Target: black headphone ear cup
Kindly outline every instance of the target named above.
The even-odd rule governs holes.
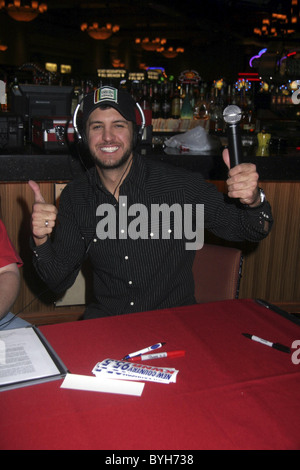
[[[87,150],[88,148],[88,142],[85,131],[82,128],[80,135],[80,141],[82,146]]]
[[[142,138],[143,128],[140,126],[136,125],[134,126],[133,139],[133,148],[135,148],[139,145],[140,145]]]
[[[136,103],[136,109],[137,107],[136,114],[137,117],[139,113],[140,118],[137,122],[141,121],[141,124],[136,124],[134,127],[134,134],[135,132],[134,141],[134,147],[135,147],[141,144],[144,130],[146,125],[146,122],[145,115],[139,103]]]

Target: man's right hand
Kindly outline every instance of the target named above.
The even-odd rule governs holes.
[[[30,180],[28,183],[30,187],[34,193],[34,201],[32,215],[31,220],[32,234],[36,245],[40,245],[46,241],[48,237],[51,233],[55,225],[56,218],[57,214],[57,209],[55,205],[49,204],[46,203],[42,195],[38,184],[34,181]]]

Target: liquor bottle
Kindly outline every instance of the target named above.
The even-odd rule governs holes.
[[[265,127],[263,127],[261,131],[261,132],[258,133],[257,137],[258,143],[258,147],[256,151],[256,156],[269,156],[269,146],[271,138],[271,134],[267,132],[266,131]]]
[[[240,125],[243,133],[249,134],[254,132],[256,127],[255,118],[254,107],[252,102],[250,98],[246,98],[243,102],[242,108],[242,117]]]
[[[75,111],[78,104],[78,102],[80,90],[79,88],[76,88],[75,84],[75,80],[73,79],[71,79],[71,85],[73,88],[71,103],[71,115],[73,115]]]
[[[199,91],[197,85],[194,84],[194,85],[191,84],[189,91],[190,99],[190,103],[194,111],[195,106],[197,101],[198,101],[199,97]]]
[[[150,108],[150,97],[148,93],[148,88],[146,83],[144,83],[142,89],[142,95],[140,99],[140,104],[142,109],[145,110],[149,110]]]
[[[163,119],[167,119],[170,118],[171,110],[171,104],[169,92],[169,88],[167,84],[165,84],[164,88],[162,101],[161,106],[161,116]]]
[[[161,117],[161,103],[160,96],[158,92],[158,86],[156,83],[153,88],[153,94],[151,106],[152,108],[152,118],[155,119]]]
[[[182,105],[181,110],[181,119],[193,119],[193,109],[190,102],[190,98],[189,87],[187,83],[186,85],[185,94]]]
[[[178,84],[176,83],[172,98],[171,105],[171,117],[174,119],[179,119],[180,117],[180,98]]]
[[[9,86],[7,90],[7,110],[10,111],[14,111],[21,106],[22,108],[22,95],[21,91],[19,87],[18,78],[14,77],[13,81],[9,84]],[[19,106],[17,105],[20,104]]]
[[[214,93],[211,98],[209,113],[210,115],[210,133],[214,134],[218,134],[223,132],[224,125],[223,118],[222,100],[219,94],[219,90],[216,88]]]
[[[130,93],[132,97],[136,102],[140,103],[141,95],[140,96],[139,83],[136,81],[132,81],[131,86]]]
[[[85,95],[84,82],[85,81],[81,81],[81,85],[79,91],[78,102],[81,102],[82,104],[82,101]]]
[[[205,90],[203,86],[201,86],[200,91],[199,98],[196,103],[195,105],[194,112],[194,119],[201,119],[208,120],[209,116],[208,104],[206,99],[205,96]]]
[[[2,74],[0,76],[0,111],[3,112],[7,111],[7,79],[6,75]]]

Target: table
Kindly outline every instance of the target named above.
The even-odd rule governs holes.
[[[45,326],[40,329],[72,374],[90,375],[96,363],[106,358],[120,359],[127,353],[161,341],[166,341],[165,350],[185,349],[186,357],[151,361],[151,365],[174,367],[179,370],[176,384],[146,383],[141,397],[64,389],[60,388],[62,380],[40,384],[0,393],[0,449],[74,449],[139,450],[253,449],[300,449],[300,402],[299,398],[300,376],[300,353],[293,349],[287,354],[245,338],[242,333],[250,333],[291,347],[293,342],[300,339],[300,327],[250,299],[219,302],[91,320]]]

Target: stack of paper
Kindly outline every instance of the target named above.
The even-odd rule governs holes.
[[[110,359],[108,358],[96,364],[96,365],[92,371],[93,375],[114,379],[139,380],[156,382],[168,384],[169,383],[175,383],[178,370],[171,368],[151,366],[145,364],[129,362],[121,360]]]
[[[67,374],[65,378],[63,383],[61,384],[61,388],[80,390],[99,392],[104,392],[109,393],[131,395],[137,396],[141,396],[144,388],[144,383],[133,381],[121,380],[123,381],[114,380],[110,380],[106,378],[102,378],[72,374]]]

